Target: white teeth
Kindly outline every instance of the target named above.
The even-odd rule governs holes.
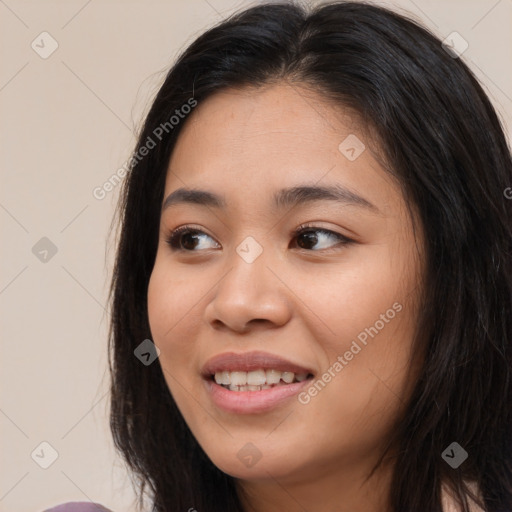
[[[272,369],[267,370],[261,369],[247,372],[241,371],[224,371],[216,372],[214,378],[216,383],[225,387],[233,391],[257,391],[271,388],[272,386],[290,384],[294,382],[301,382],[307,379],[309,373],[304,373],[296,374],[292,372],[283,372]]]
[[[217,384],[223,385],[227,385],[231,384],[230,375],[230,373],[226,371],[221,371],[223,372],[217,372],[215,375],[215,380]]]
[[[266,370],[266,380],[267,384],[276,384],[280,381],[281,377],[281,372],[274,370]]]
[[[259,391],[272,388],[268,385],[249,385],[241,386],[229,385],[228,389],[232,391],[237,391],[241,392],[250,391]]]
[[[258,370],[254,371],[251,371],[247,373],[247,384],[251,386],[258,386],[262,385],[266,383],[266,374],[264,370]]]
[[[247,372],[236,372],[236,371],[230,373],[230,377],[231,381],[230,384],[238,386],[242,386],[247,384]]]
[[[293,372],[283,372],[281,378],[284,382],[288,383],[288,384],[293,382],[295,375]]]

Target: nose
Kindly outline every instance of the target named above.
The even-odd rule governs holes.
[[[278,277],[279,272],[267,266],[267,259],[264,251],[253,263],[248,263],[234,251],[230,259],[227,272],[218,284],[211,301],[206,306],[204,315],[207,323],[216,329],[232,330],[241,333],[246,332],[252,328],[272,328],[285,325],[291,317],[291,301],[288,295],[288,289]]]

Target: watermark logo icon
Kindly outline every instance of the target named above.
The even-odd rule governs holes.
[[[47,237],[42,237],[32,248],[32,253],[43,263],[47,263],[57,253],[58,249],[56,245]]]
[[[350,161],[354,161],[364,152],[366,148],[363,142],[354,134],[350,134],[339,144],[338,148],[341,153]]]
[[[160,355],[160,351],[156,345],[149,339],[145,339],[142,343],[140,343],[134,351],[135,356],[146,366],[148,366],[154,362]]]
[[[31,457],[42,469],[46,469],[50,467],[57,459],[59,455],[57,451],[49,442],[43,441],[31,452]]]
[[[257,462],[262,458],[262,454],[260,450],[252,443],[248,442],[237,452],[237,457],[246,467],[251,468],[256,465]]]
[[[445,51],[453,58],[457,58],[461,56],[465,52],[469,46],[468,42],[461,36],[458,32],[454,31],[447,36],[442,42],[442,46]]]
[[[453,469],[457,469],[468,457],[468,453],[456,442],[452,442],[442,453],[442,457]]]
[[[263,251],[262,247],[252,236],[248,236],[237,246],[236,251],[240,256],[247,263],[252,263],[260,256]]]
[[[43,59],[47,59],[57,50],[59,46],[57,41],[47,32],[43,31],[32,41],[31,46],[34,51]]]

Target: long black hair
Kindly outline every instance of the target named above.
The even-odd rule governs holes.
[[[292,3],[262,4],[239,12],[202,34],[179,56],[156,96],[142,128],[118,206],[120,233],[110,295],[112,310],[109,344],[111,380],[111,429],[116,446],[128,464],[138,488],[140,506],[148,496],[155,512],[181,512],[193,507],[201,512],[242,512],[235,478],[221,472],[201,449],[180,414],[157,363],[145,367],[134,355],[134,348],[151,336],[147,311],[147,289],[157,250],[160,214],[168,162],[180,132],[196,105],[224,88],[258,87],[283,81],[308,87],[342,106],[354,109],[376,138],[387,168],[398,180],[408,205],[418,213],[425,240],[425,271],[415,350],[425,355],[415,387],[388,445],[398,446],[389,498],[393,512],[441,512],[441,483],[449,485],[461,504],[461,510],[467,511],[468,481],[477,483],[486,512],[512,511],[512,201],[505,196],[512,185],[511,155],[500,122],[484,91],[463,61],[444,49],[439,39],[413,21],[384,8],[357,2],[334,2],[308,9]],[[468,459],[455,470],[442,458],[443,451],[454,441],[467,451]]]

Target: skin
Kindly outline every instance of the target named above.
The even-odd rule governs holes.
[[[187,119],[169,163],[164,197],[182,186],[203,188],[224,196],[228,207],[222,209],[193,204],[176,204],[162,211],[158,251],[148,290],[148,313],[154,342],[161,351],[159,359],[168,387],[194,436],[217,467],[237,479],[247,511],[382,512],[389,509],[388,494],[392,464],[388,461],[367,480],[388,436],[414,385],[412,354],[420,278],[422,274],[421,241],[415,240],[410,217],[397,182],[379,164],[371,143],[354,114],[331,103],[315,91],[282,82],[254,90],[225,90],[200,103]],[[267,351],[312,369],[318,379],[349,349],[357,335],[377,322],[396,302],[403,307],[306,405],[293,398],[271,411],[259,414],[227,413],[214,405],[204,387],[199,371],[210,357],[226,352]],[[319,200],[273,211],[271,197],[277,189],[305,184],[342,185],[374,204],[375,210],[353,204]],[[173,251],[166,240],[173,229],[190,224],[204,232],[189,250]],[[335,236],[316,231],[318,242],[291,234],[304,222],[351,238],[354,242],[342,245]],[[254,238],[264,251],[253,263],[246,263],[235,250],[248,235]],[[337,147],[349,134],[355,134],[367,148],[352,162]],[[262,456],[255,465],[246,468],[236,453],[250,441]]]

